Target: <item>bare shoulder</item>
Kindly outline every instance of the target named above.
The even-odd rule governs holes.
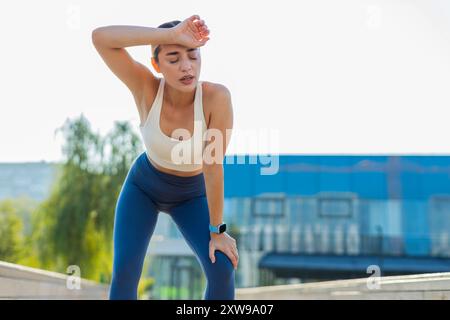
[[[226,86],[222,84],[207,81],[203,81],[202,91],[203,95],[203,104],[205,116],[207,120],[208,125],[209,125],[212,114],[222,114],[225,112],[231,112],[232,114],[231,94],[230,90]]]
[[[221,99],[227,99],[231,98],[231,94],[230,91],[225,85],[217,83],[207,81],[203,81],[203,94],[207,100],[214,100]]]

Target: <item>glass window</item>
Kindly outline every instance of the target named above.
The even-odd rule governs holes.
[[[318,198],[318,209],[319,217],[323,218],[326,217],[333,217],[352,218],[352,199],[344,198]]]
[[[278,217],[283,217],[285,209],[285,198],[281,198],[265,197],[261,198],[252,198],[252,214],[255,216]]]

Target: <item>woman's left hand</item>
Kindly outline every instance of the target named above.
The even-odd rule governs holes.
[[[232,262],[235,269],[237,269],[239,259],[238,252],[235,239],[230,236],[225,232],[219,234],[210,232],[211,238],[209,245],[209,255],[213,264],[215,262],[215,258],[214,253],[215,250],[220,250],[228,256]]]

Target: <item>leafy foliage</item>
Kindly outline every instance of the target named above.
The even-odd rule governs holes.
[[[31,252],[35,255],[38,262],[38,267],[64,273],[69,265],[78,265],[81,270],[81,277],[103,282],[110,282],[112,269],[112,242],[115,207],[123,182],[133,161],[141,151],[139,137],[133,133],[129,124],[124,122],[116,122],[112,131],[104,139],[92,132],[87,119],[82,115],[77,119],[67,122],[57,131],[62,131],[65,136],[63,150],[65,160],[58,170],[57,178],[52,186],[50,196],[32,213],[32,232],[27,242],[32,248]]]

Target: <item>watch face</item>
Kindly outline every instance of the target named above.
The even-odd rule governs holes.
[[[222,233],[226,231],[226,224],[222,224],[221,226],[220,224],[219,231],[221,233]]]

